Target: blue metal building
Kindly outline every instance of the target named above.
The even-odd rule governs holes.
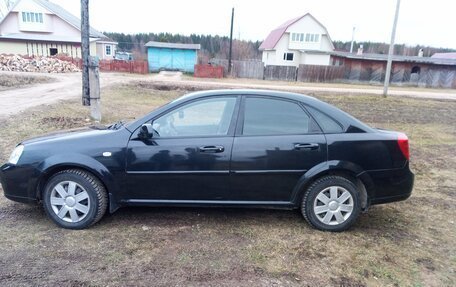
[[[149,72],[156,72],[162,70],[176,70],[194,73],[194,66],[197,62],[197,52],[200,48],[200,44],[190,44],[168,43],[150,41],[145,45],[147,49]]]

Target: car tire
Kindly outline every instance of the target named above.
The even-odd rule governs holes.
[[[308,223],[319,230],[337,232],[343,231],[351,227],[358,217],[361,210],[360,197],[355,184],[351,181],[344,177],[338,176],[325,176],[318,179],[309,186],[305,192],[301,205],[301,212]]]
[[[57,173],[50,178],[47,183],[43,192],[43,205],[47,214],[55,223],[61,227],[71,229],[84,229],[94,224],[100,220],[106,212],[108,204],[108,198],[106,190],[103,184],[93,175],[85,171],[77,169],[69,169]]]

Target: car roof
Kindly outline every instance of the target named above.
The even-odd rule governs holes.
[[[242,95],[253,95],[264,96],[279,97],[297,101],[313,103],[322,101],[310,96],[297,93],[278,91],[271,90],[251,89],[222,89],[218,90],[214,90],[200,91],[190,93],[183,96],[179,98],[174,101],[175,102],[182,100],[186,100],[203,97],[212,96]]]

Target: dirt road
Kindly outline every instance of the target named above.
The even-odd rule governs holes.
[[[185,84],[202,85],[216,87],[220,86],[225,87],[249,88],[258,89],[270,89],[285,90],[302,93],[317,92],[340,94],[357,94],[382,95],[383,91],[383,87],[358,86],[360,88],[351,87],[349,84],[347,88],[329,84],[328,85],[312,86],[312,83],[300,85],[293,84],[287,85],[280,82],[282,84],[275,84],[267,83],[263,84],[256,81],[253,83],[248,83],[242,82],[238,83],[230,82],[225,82],[219,81],[215,82],[208,80],[182,80],[178,83]],[[396,89],[394,87],[389,89],[388,95],[394,96],[429,99],[450,100],[456,100],[456,91],[449,92],[448,90],[437,91],[433,90],[418,90],[412,87],[410,90]]]
[[[159,74],[138,75],[114,73],[101,73],[100,76],[102,88],[115,84],[133,81],[141,81],[164,82],[168,84],[174,84],[201,87],[201,89],[234,88],[245,88],[286,90],[304,93],[315,92],[354,94],[369,94],[380,95],[382,91],[381,87],[373,87],[359,86],[359,88],[347,85],[347,87],[329,84],[325,85],[315,85],[303,83],[301,84],[280,82],[274,83],[263,81],[254,80],[250,81],[245,79],[237,81],[229,80],[221,80],[201,79],[195,80],[183,77],[181,73],[177,72],[163,72]],[[37,84],[29,87],[0,91],[0,117],[4,117],[10,115],[19,113],[31,107],[46,104],[50,104],[60,100],[76,98],[81,96],[81,73],[71,73],[69,74],[47,74],[45,75],[56,80],[50,83]],[[456,92],[445,90],[440,91],[412,89],[408,90],[391,88],[390,93],[391,96],[395,96],[419,98],[451,100],[456,100]],[[33,75],[33,73],[27,73],[27,75]],[[44,74],[35,74],[41,76]]]
[[[38,84],[23,88],[5,90],[0,92],[0,117],[16,114],[29,108],[45,104],[50,104],[62,100],[81,97],[81,73],[68,73],[66,74],[44,74],[54,80],[56,80],[49,83]],[[116,83],[128,82],[137,78],[133,75],[131,76],[123,74],[111,73],[101,73],[100,75],[101,87],[105,87],[111,84]],[[44,76],[41,73],[27,73],[27,75],[31,75]],[[1,73],[18,74],[23,74],[25,73],[11,72],[3,72]]]

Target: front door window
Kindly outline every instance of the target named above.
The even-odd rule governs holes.
[[[197,101],[176,109],[156,119],[153,123],[153,127],[158,133],[160,137],[181,137],[220,136],[227,135],[236,102],[236,97],[225,97],[223,98],[214,98]]]

